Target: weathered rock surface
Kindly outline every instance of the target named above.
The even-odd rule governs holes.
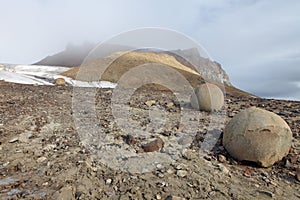
[[[73,196],[72,191],[72,187],[64,187],[62,188],[58,191],[53,194],[53,198],[55,199],[70,200],[75,200],[75,198]]]
[[[274,163],[280,160],[287,155],[291,146],[292,138],[292,133],[290,128],[286,122],[279,116],[271,112],[259,108],[251,107],[241,112],[234,117],[225,128],[223,139],[223,145],[233,158],[243,161],[253,161],[264,167],[272,166]]]
[[[191,99],[191,106],[196,109],[200,109],[201,110],[211,112],[209,111],[219,110],[223,107],[224,103],[224,95],[221,89],[217,86],[213,84],[209,83],[206,83],[199,86],[195,88],[195,93],[192,94]]]

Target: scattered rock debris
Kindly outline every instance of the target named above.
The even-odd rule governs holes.
[[[165,200],[204,199],[299,199],[299,171],[300,161],[298,156],[300,152],[300,124],[299,114],[300,102],[288,101],[282,101],[227,95],[226,99],[226,123],[242,110],[250,106],[260,107],[280,115],[290,125],[293,135],[293,140],[289,154],[269,168],[260,168],[254,163],[238,161],[232,158],[225,149],[222,142],[222,132],[212,151],[200,155],[200,147],[211,132],[209,113],[196,111],[189,106],[189,99],[181,106],[176,103],[176,97],[169,91],[158,92],[137,90],[130,100],[130,104],[122,105],[131,107],[131,117],[141,128],[125,133],[115,124],[111,109],[112,89],[98,89],[95,98],[95,108],[99,119],[97,123],[90,121],[85,121],[103,130],[105,147],[123,150],[138,157],[145,154],[154,155],[169,155],[172,159],[172,163],[166,164],[162,162],[147,163],[154,166],[154,170],[149,172],[133,174],[114,168],[102,162],[97,158],[92,150],[84,146],[84,141],[80,137],[73,117],[72,102],[73,88],[69,87],[35,86],[15,84],[1,82],[0,93],[0,199],[161,199]],[[167,119],[162,129],[157,129],[149,117],[149,106],[165,108]],[[180,114],[182,110],[187,110],[194,114],[184,125],[180,120]],[[193,131],[187,123],[197,123],[197,131]],[[147,134],[142,134],[137,130],[147,130]],[[194,140],[185,140],[186,136],[191,136]],[[83,112],[78,115],[88,116],[87,112]],[[104,146],[95,146],[96,149]],[[183,143],[179,144],[180,138]],[[127,157],[122,158],[125,162]],[[82,111],[86,111],[83,106]]]

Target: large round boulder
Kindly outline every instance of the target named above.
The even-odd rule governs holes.
[[[197,109],[210,112],[215,110],[219,110],[223,107],[224,103],[224,95],[221,89],[217,86],[213,84],[209,83],[205,83],[195,88],[195,90],[191,97],[190,102],[191,100],[191,106],[196,109]]]
[[[241,161],[252,161],[263,167],[267,167],[272,166],[275,162],[280,161],[283,157],[287,155],[291,146],[292,138],[292,133],[290,128],[286,122],[279,116],[274,113],[261,109],[255,107],[251,107],[237,114],[229,123],[225,128],[223,138],[223,145],[232,157]]]

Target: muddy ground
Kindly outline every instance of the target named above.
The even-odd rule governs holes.
[[[85,107],[88,103],[81,99],[76,97],[77,103],[74,110],[74,95],[72,87],[35,86],[6,83],[2,82],[0,86],[0,199],[246,199],[300,199],[300,182],[299,178],[300,155],[300,102],[272,100],[256,98],[226,96],[227,108],[221,113],[214,114],[194,111],[189,105],[188,100],[181,102],[169,91],[159,92],[138,90],[134,93],[129,103],[115,102],[115,108],[129,108],[130,114],[123,124],[127,121],[131,124],[135,124],[129,129],[118,126],[114,120],[111,103],[112,89],[98,89],[95,98],[96,122],[90,115],[93,110]],[[236,113],[249,106],[255,106],[269,110],[278,114],[290,124],[293,134],[293,143],[288,156],[270,168],[261,168],[252,163],[239,162],[231,158],[222,145],[222,128]],[[163,141],[163,148],[156,152],[146,152],[145,145],[158,138]],[[213,145],[211,151],[205,153],[205,146],[211,135],[218,138],[212,139]],[[190,117],[185,117],[184,123],[179,120],[183,111],[188,111]],[[167,119],[161,127],[161,110],[165,111],[163,119]],[[97,138],[97,130],[101,130],[102,137]],[[87,89],[80,91],[87,94],[92,90]]]

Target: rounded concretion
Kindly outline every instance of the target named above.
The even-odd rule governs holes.
[[[255,107],[251,107],[237,114],[229,123],[225,128],[223,138],[223,145],[231,156],[236,159],[242,161],[250,161],[255,162],[263,167],[267,167],[272,166],[276,162],[280,160],[287,155],[291,146],[292,138],[292,133],[290,128],[286,122],[279,116],[274,113],[261,109]]]
[[[213,84],[209,83],[205,83],[195,88],[195,90],[191,97],[190,102],[191,100],[191,106],[196,109],[197,109],[210,112],[215,110],[219,110],[223,107],[224,103],[224,95],[221,89],[217,86]]]
[[[55,81],[55,85],[60,86],[65,86],[66,84],[66,82],[64,78],[57,78]]]

